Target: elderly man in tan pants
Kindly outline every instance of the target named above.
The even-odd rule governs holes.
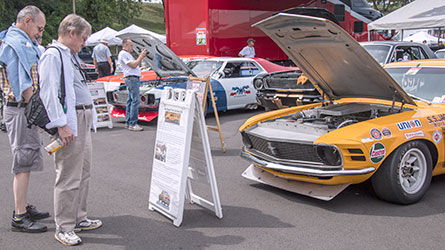
[[[44,104],[51,122],[47,126],[47,128],[58,128],[58,135],[64,146],[55,153],[55,163],[56,177],[54,194],[56,231],[55,238],[64,245],[76,245],[82,242],[75,232],[99,228],[103,223],[99,220],[92,220],[87,218],[87,200],[92,158],[91,130],[95,116],[92,99],[83,73],[80,69],[79,59],[77,55],[91,31],[91,26],[84,18],[71,13],[61,21],[58,31],[58,40],[53,42],[41,57],[39,70],[41,85],[40,96]],[[65,97],[63,106],[58,96],[61,83],[65,85]]]

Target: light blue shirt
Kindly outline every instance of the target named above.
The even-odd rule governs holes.
[[[39,52],[37,41],[31,41],[28,35],[22,30],[18,28],[13,24],[9,28],[5,38],[0,49],[0,63],[6,64],[6,70],[12,91],[16,101],[21,101],[22,93],[27,89],[32,86],[31,68],[39,59],[41,53]]]
[[[121,66],[123,71],[124,77],[133,75],[134,76],[141,76],[141,72],[139,68],[140,67],[132,68],[129,66],[127,64],[132,61],[135,61],[134,57],[128,52],[124,50],[121,50],[118,56],[118,61]]]
[[[239,53],[244,57],[251,58],[255,57],[255,51],[254,47],[251,47],[247,46],[243,48]]]
[[[40,96],[47,111],[50,123],[45,126],[48,128],[62,127],[66,125],[73,131],[74,136],[77,136],[77,119],[75,105],[82,104],[92,104],[91,96],[86,83],[82,81],[82,76],[75,66],[73,56],[68,47],[54,40],[51,45],[60,49],[63,63],[65,84],[65,94],[66,92],[64,107],[61,104],[59,99],[61,74],[61,60],[59,52],[55,48],[50,48],[45,51],[41,57],[39,66],[40,86]],[[95,129],[96,114],[93,106],[93,126]],[[65,106],[66,113],[63,111]]]
[[[111,53],[108,47],[101,43],[100,43],[94,47],[92,55],[92,58],[96,60],[96,62],[108,62],[108,57],[111,57]]]

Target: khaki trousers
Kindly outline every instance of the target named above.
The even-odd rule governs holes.
[[[77,110],[77,136],[71,143],[57,151],[54,158],[55,163],[56,176],[54,194],[54,209],[56,230],[63,231],[72,231],[77,223],[87,218],[87,203],[88,189],[90,177],[92,158],[91,125],[92,123],[92,112],[90,108],[87,110]]]

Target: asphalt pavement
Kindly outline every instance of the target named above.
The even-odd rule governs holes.
[[[250,164],[239,156],[242,143],[238,128],[250,117],[263,111],[240,111],[221,112],[220,117],[227,153],[222,153],[217,132],[208,131],[224,218],[219,220],[213,213],[186,202],[182,227],[176,228],[170,220],[158,213],[147,210],[156,127],[156,122],[142,123],[144,132],[132,132],[124,129],[123,119],[113,119],[114,129],[100,128],[93,136],[93,168],[88,202],[89,218],[100,218],[104,224],[99,230],[78,233],[84,242],[75,249],[191,249],[195,250],[206,249],[443,249],[445,245],[445,177],[435,177],[426,195],[419,203],[408,206],[397,205],[378,200],[373,193],[368,183],[350,186],[331,201],[327,202],[284,191],[245,179],[240,175]],[[0,249],[62,249],[62,245],[54,239],[54,226],[53,217],[41,221],[48,226],[48,232],[37,234],[10,232],[10,221],[13,209],[12,176],[10,171],[11,157],[7,134],[0,131],[0,157],[1,161],[0,176],[0,203],[3,207],[0,211]],[[53,212],[53,187],[55,175],[52,159],[44,153],[45,167],[43,172],[32,174],[29,193],[29,202],[41,209]],[[215,124],[213,115],[206,118],[208,124]],[[44,145],[48,144],[48,137],[44,135]]]

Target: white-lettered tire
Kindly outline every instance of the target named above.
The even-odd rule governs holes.
[[[429,187],[432,176],[432,158],[428,148],[422,141],[417,140],[405,143],[395,150],[384,162],[373,176],[372,179],[372,185],[377,196],[381,199],[391,202],[401,204],[412,204],[418,202],[423,196]]]

